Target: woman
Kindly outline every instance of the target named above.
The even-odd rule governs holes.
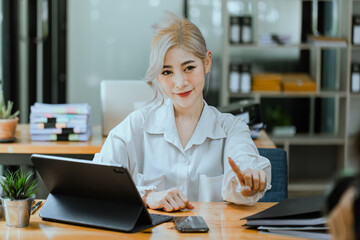
[[[239,204],[252,204],[258,201],[270,187],[271,169],[269,160],[260,156],[255,145],[251,139],[248,127],[244,121],[229,114],[222,114],[213,107],[208,106],[203,98],[203,92],[205,81],[205,77],[210,71],[212,60],[212,53],[207,50],[205,41],[199,29],[189,21],[170,14],[169,19],[156,26],[151,48],[150,63],[145,79],[156,91],[155,100],[160,95],[167,96],[160,101],[132,113],[110,132],[100,152],[93,157],[96,162],[112,164],[120,164],[127,167],[133,178],[144,201],[149,208],[170,211],[174,211],[185,208],[192,209],[193,205],[188,201],[227,201]]]

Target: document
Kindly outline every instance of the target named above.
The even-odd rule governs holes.
[[[244,225],[254,227],[263,233],[275,234],[315,239],[330,239],[330,234],[327,232],[328,228],[326,225],[327,221],[322,212],[324,204],[325,197],[321,195],[319,196],[314,196],[302,198],[287,199],[270,208],[251,216],[244,218],[248,222]]]

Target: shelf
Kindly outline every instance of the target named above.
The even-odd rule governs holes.
[[[229,46],[230,50],[242,50],[246,49],[257,50],[269,49],[288,48],[295,48],[306,49],[310,49],[315,46],[308,44],[291,44],[277,45],[273,44],[265,45],[259,44],[253,43],[255,44],[230,44]]]
[[[357,127],[357,104],[360,99],[360,93],[351,93],[349,90],[351,74],[351,62],[360,61],[360,45],[353,45],[351,40],[352,32],[352,18],[354,3],[360,4],[360,0],[338,1],[339,9],[338,35],[347,40],[345,41],[328,41],[319,46],[319,41],[312,43],[305,41],[302,35],[311,31],[311,26],[295,25],[283,24],[288,19],[292,21],[311,22],[312,16],[308,11],[311,7],[312,0],[301,0],[298,8],[291,9],[283,5],[290,2],[285,0],[278,0],[272,1],[272,7],[278,11],[281,21],[276,28],[260,18],[261,5],[253,4],[252,34],[254,43],[248,44],[233,44],[229,43],[230,30],[229,25],[230,15],[226,7],[227,0],[223,0],[224,26],[222,76],[220,98],[220,105],[224,106],[242,99],[253,99],[263,104],[269,109],[281,105],[287,114],[297,118],[295,125],[299,125],[299,134],[281,137],[268,134],[274,143],[284,147],[288,154],[290,166],[295,163],[299,166],[306,160],[315,170],[320,157],[327,154],[332,160],[331,171],[335,171],[339,168],[348,166],[346,160],[349,154],[349,144],[351,143],[346,134],[353,130],[353,126]],[[298,71],[307,72],[316,84],[316,91],[308,92],[262,91],[256,91],[248,93],[229,92],[230,64],[240,64],[244,62],[251,64],[252,73],[289,73]],[[328,183],[319,179],[307,181],[301,177],[302,182],[289,185],[289,190],[309,192],[322,191]],[[283,45],[271,44],[267,45],[260,41],[260,36],[272,32],[291,36],[289,43]],[[327,130],[333,134],[317,133],[323,128]],[[302,177],[307,174],[296,172],[292,175]],[[325,90],[325,85],[338,87],[328,88],[337,90]],[[239,0],[244,6],[250,2],[246,0]],[[321,2],[331,2],[334,0],[317,0]],[[317,171],[314,176],[321,179]],[[305,121],[299,120],[299,116],[304,117]],[[294,26],[300,29],[292,32]],[[274,123],[266,119],[269,125]],[[319,13],[326,10],[319,8]],[[299,17],[297,21],[294,16]],[[301,4],[305,2],[311,4]]]
[[[298,181],[294,183],[289,183],[288,186],[288,191],[291,192],[302,192],[306,191],[311,192],[323,192],[329,185],[331,183],[325,180],[316,180],[312,181],[306,180],[308,181]]]
[[[360,93],[351,93],[350,96],[352,98],[360,98]]]
[[[344,91],[333,91],[311,92],[294,92],[274,91],[255,91],[257,92],[245,93],[230,93],[229,96],[233,98],[247,98],[254,97],[259,98],[257,97],[278,98],[295,98],[314,97],[325,97],[323,98],[332,97],[340,97],[345,98],[346,96],[346,92]],[[355,94],[359,95],[360,97],[360,94]]]
[[[269,133],[269,136],[276,145],[283,145],[287,143],[294,145],[315,145],[313,146],[320,145],[344,145],[346,140],[342,137],[332,135],[328,134],[311,134],[313,135],[307,134],[297,134],[294,136],[286,136],[282,137],[278,136],[275,136]]]
[[[269,49],[290,48],[295,48],[307,50],[316,49],[320,49],[318,48],[325,49],[346,49],[350,47],[349,45],[345,46],[316,46],[318,45],[304,43],[300,44],[286,44],[282,45],[270,44],[269,45],[263,44],[265,45],[259,44],[254,43],[252,44],[231,44],[229,45],[229,49],[234,51],[239,50],[256,50],[260,51],[265,49]],[[359,47],[351,47],[351,49],[360,49],[360,45]]]

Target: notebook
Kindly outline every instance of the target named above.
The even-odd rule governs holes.
[[[151,88],[147,85],[145,81],[141,80],[101,80],[101,94],[102,122],[102,132],[104,136],[107,136],[112,128],[113,128],[123,120],[127,115],[133,111],[138,109],[150,103],[150,102],[154,96],[154,93]]]
[[[33,154],[30,159],[50,192],[39,214],[43,220],[53,221],[119,231],[130,232],[136,232],[156,225],[163,222],[171,220],[172,216],[150,214],[145,206],[129,173],[126,168],[118,166],[103,165],[84,160],[47,155]]]

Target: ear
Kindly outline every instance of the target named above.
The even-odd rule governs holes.
[[[206,55],[205,66],[205,74],[208,74],[210,71],[212,63],[212,55],[211,51],[207,51]]]

